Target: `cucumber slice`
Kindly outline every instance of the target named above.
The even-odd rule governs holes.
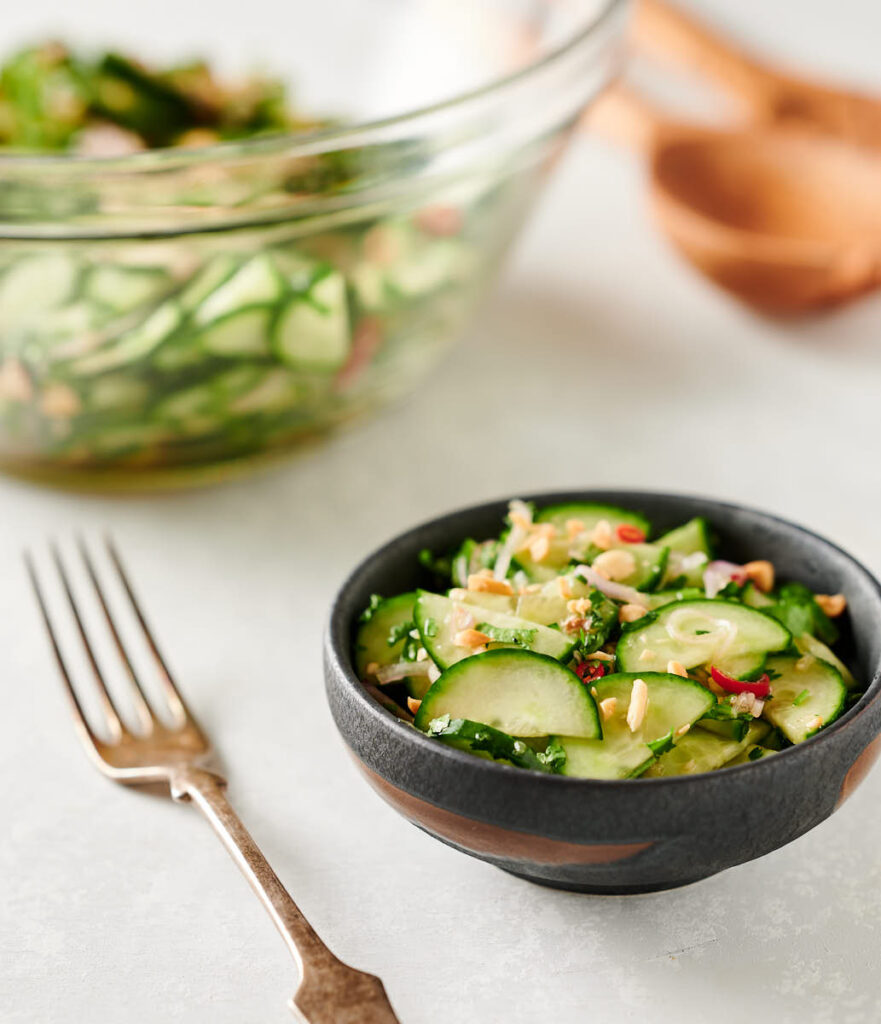
[[[182,311],[175,302],[169,301],[156,308],[142,323],[121,335],[111,344],[72,362],[70,366],[71,375],[79,377],[90,376],[128,365],[146,357],[175,332],[182,322]]]
[[[0,278],[0,326],[9,329],[31,320],[36,312],[42,315],[43,311],[60,306],[74,297],[76,286],[81,270],[80,264],[64,255],[35,255],[18,260]]]
[[[630,554],[634,560],[635,565],[633,573],[617,581],[623,584],[644,591],[649,591],[655,588],[664,575],[670,553],[668,548],[653,544],[641,543],[615,544],[608,550],[617,550],[624,551]]]
[[[522,618],[545,625],[550,625],[564,621],[569,616],[568,605],[569,600],[590,597],[592,587],[580,578],[573,576],[558,576],[544,584],[539,592],[521,594],[517,600],[516,614]]]
[[[826,644],[809,633],[794,637],[794,642],[799,651],[804,654],[811,654],[823,661],[827,662],[838,670],[846,687],[850,690],[855,689],[857,685],[856,680],[849,668]]]
[[[593,503],[569,503],[545,507],[536,514],[534,521],[552,523],[557,529],[559,535],[552,540],[548,556],[539,563],[535,562],[527,552],[520,552],[513,558],[517,565],[535,582],[544,582],[551,579],[573,560],[570,554],[573,545],[567,534],[566,525],[567,520],[577,520],[583,523],[585,531],[589,532],[602,520],[608,521],[613,530],[620,525],[634,525],[647,536],[650,530],[650,525],[647,519],[639,514],[615,506]],[[584,554],[589,550],[587,545]]]
[[[751,715],[736,713],[729,701],[721,700],[711,708],[707,715],[699,720],[698,725],[705,730],[730,739],[741,740],[745,737],[753,719]]]
[[[667,777],[686,774],[695,774],[712,771],[723,766],[751,745],[758,743],[770,730],[766,722],[754,721],[741,739],[729,738],[695,727],[683,736],[673,749],[663,754],[646,772],[646,777]]]
[[[450,745],[480,757],[509,763],[517,767],[549,773],[553,771],[539,756],[535,751],[522,740],[484,724],[461,718],[451,720],[448,714],[432,721],[429,726],[428,735]]]
[[[750,744],[739,754],[724,765],[726,767],[750,763],[756,760],[775,754],[778,751],[756,744]]]
[[[507,613],[512,615],[516,613],[517,601],[516,597],[499,594],[467,590],[455,599],[474,608],[497,612]],[[474,615],[479,614],[475,609]]]
[[[448,714],[453,718],[465,718],[481,722],[516,737],[543,737],[555,733],[584,737],[598,737],[602,734],[596,705],[589,691],[572,671],[550,657],[527,650],[499,649],[465,658],[446,670],[429,689],[416,715],[415,726],[425,731],[433,720]]]
[[[767,652],[784,650],[791,642],[790,634],[778,621],[738,602],[718,599],[709,599],[674,602],[635,622],[632,628],[623,633],[616,651],[619,666],[625,671],[659,671],[665,668],[669,660],[679,661],[686,669],[713,664],[738,679],[761,671]]]
[[[357,632],[354,647],[356,672],[360,680],[366,678],[366,666],[373,663],[381,666],[400,661],[406,639],[404,635],[395,643],[389,646],[388,639],[392,629],[413,621],[415,604],[418,596],[417,592],[408,592],[381,600],[372,610],[369,618],[362,622]]]
[[[269,345],[268,334],[273,310],[263,305],[239,310],[216,320],[197,335],[202,347],[211,355],[229,357],[260,357],[269,355]]]
[[[224,282],[229,279],[242,261],[229,254],[224,254],[212,258],[198,271],[194,275],[180,293],[178,299],[182,308],[189,312],[193,310]]]
[[[471,621],[476,629],[483,622],[501,630],[516,630],[521,639],[520,643],[493,643],[493,647],[520,647],[560,660],[565,660],[571,655],[575,642],[560,632],[503,612],[473,606],[435,594],[420,591],[415,610],[415,619],[423,644],[434,661],[441,669],[446,669],[463,659],[473,656],[473,648],[460,646],[455,643],[455,637],[465,626],[460,623]],[[484,721],[477,715],[455,712],[455,717],[469,717]]]
[[[656,753],[649,744],[675,737],[677,730],[691,725],[704,714],[716,700],[711,693],[695,681],[663,673],[620,673],[602,678],[594,684],[598,703],[613,696],[617,703],[614,713],[603,721],[603,739],[575,739],[567,734],[553,737],[563,747],[567,759],[561,774],[579,777],[611,779],[636,777],[656,760]],[[643,722],[637,730],[631,731],[626,721],[633,685],[635,679],[643,679],[648,691],[648,704]]]
[[[167,289],[171,280],[169,274],[161,267],[130,267],[112,264],[95,266],[88,274],[85,287],[86,294],[91,301],[106,307],[118,315],[135,309],[149,301],[158,299]]]
[[[210,293],[195,310],[192,318],[197,326],[204,326],[230,314],[240,311],[244,307],[272,304],[281,298],[285,290],[285,282],[272,261],[266,254],[260,254],[245,263]]]
[[[701,599],[705,599],[705,593],[702,588],[692,587],[687,587],[682,589],[670,590],[660,590],[646,595],[648,610],[655,610],[668,604],[679,601]]]
[[[712,548],[709,525],[703,517],[697,517],[665,534],[654,543],[668,547],[670,551],[664,578],[665,583],[674,583],[679,587],[703,587],[703,570],[712,557]]]
[[[745,585],[740,593],[740,600],[745,604],[750,607],[760,610],[766,609],[774,606],[775,601],[760,590],[750,581]]]
[[[279,359],[290,365],[327,373],[336,371],[345,363],[352,345],[344,277],[336,272],[330,272],[317,281],[306,296],[300,295],[293,297],[280,311],[276,327],[274,344]]]
[[[767,668],[778,674],[771,682],[771,696],[764,706],[763,716],[780,730],[793,743],[801,742],[835,720],[843,712],[847,691],[840,673],[833,665],[808,655],[799,657],[780,655],[768,659]]]

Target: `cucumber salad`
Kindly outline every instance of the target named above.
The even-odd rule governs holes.
[[[539,508],[512,500],[502,532],[496,538],[467,539],[452,554],[420,553],[428,589],[387,596],[373,595],[361,617],[354,642],[355,668],[364,685],[380,702],[434,740],[504,765],[595,780],[696,774],[758,760],[812,736],[837,719],[860,695],[857,681],[834,649],[839,635],[834,620],[847,611],[843,594],[815,594],[800,582],[777,582],[773,563],[762,558],[739,565],[716,556],[710,523],[698,517],[658,536],[641,513],[608,505],[577,503]]]
[[[65,155],[123,157],[138,150],[162,148],[145,158],[186,160],[173,174],[98,173],[77,188],[52,187],[53,178],[15,176],[16,161],[6,164],[0,184],[0,224],[11,229],[0,243],[0,464],[11,470],[61,476],[111,470],[143,477],[145,471],[221,464],[291,445],[408,389],[459,330],[520,215],[530,170],[471,173],[430,186],[416,181],[432,154],[420,142],[398,141],[383,147],[351,146],[307,156],[230,160],[176,156],[197,147],[332,126],[294,112],[279,83],[258,77],[236,86],[219,80],[204,62],[156,69],[116,52],[87,57],[56,44],[21,51],[0,66],[0,152],[52,153],[56,173]],[[357,195],[373,188],[369,204]]]

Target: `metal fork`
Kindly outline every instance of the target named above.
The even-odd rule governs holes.
[[[202,811],[268,911],[300,970],[300,982],[288,1006],[304,1024],[399,1024],[378,977],[347,966],[327,948],[301,912],[233,810],[225,796],[226,781],[213,764],[211,745],[180,693],[138,603],[114,544],[106,539],[107,554],[155,664],[168,721],[157,716],[131,658],[92,557],[81,539],[77,546],[125,674],[130,681],[131,701],[140,728],[131,730],[110,693],[70,577],[56,545],[51,546],[52,561],[94,679],[108,739],[103,739],[89,724],[62,649],[61,637],[31,553],[25,552],[27,568],[73,712],[76,730],[90,758],[104,775],[124,785],[166,785],[170,796],[177,801],[191,802]]]

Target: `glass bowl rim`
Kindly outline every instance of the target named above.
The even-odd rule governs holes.
[[[444,99],[385,117],[306,132],[289,132],[189,149],[173,147],[164,147],[119,157],[98,157],[64,154],[0,153],[0,170],[46,172],[62,171],[69,173],[154,171],[158,169],[182,168],[206,161],[235,160],[250,156],[268,156],[282,152],[289,156],[345,148],[347,139],[359,137],[359,145],[370,144],[362,137],[375,135],[459,108],[466,108],[494,95],[501,97],[561,61],[600,34],[619,11],[629,5],[632,0],[603,0],[602,6],[588,21],[561,44],[524,66],[475,88],[456,93]]]

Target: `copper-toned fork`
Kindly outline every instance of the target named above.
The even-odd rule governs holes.
[[[158,699],[148,695],[129,652],[122,614],[112,609],[114,601],[83,541],[77,548],[106,627],[129,685],[131,706],[139,728],[129,728],[124,711],[112,697],[96,648],[96,638],[58,546],[51,545],[51,573],[58,576],[55,582],[94,679],[95,694],[103,722],[94,730],[84,709],[81,684],[73,679],[72,660],[65,655],[63,622],[49,599],[48,575],[40,573],[30,552],[25,554],[27,567],[71,706],[78,735],[90,759],[106,777],[125,785],[165,785],[172,799],[191,802],[202,811],[268,911],[300,969],[300,981],[289,1006],[304,1024],[399,1024],[379,978],[347,966],[326,947],[301,912],[233,810],[225,796],[226,781],[213,762],[211,745],[180,693],[141,610],[114,544],[106,541],[107,557],[120,585],[118,592],[127,608],[125,615],[142,634],[145,647],[154,662],[165,711],[161,718],[155,710]]]

